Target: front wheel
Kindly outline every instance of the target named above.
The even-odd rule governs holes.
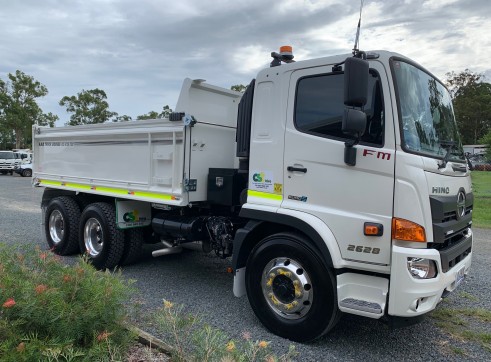
[[[32,175],[32,170],[28,169],[25,169],[21,174],[21,176],[26,177],[31,177]]]
[[[270,236],[261,241],[253,250],[248,261],[246,271],[246,286],[248,298],[252,308],[259,319],[269,330],[278,335],[299,342],[305,342],[319,337],[331,330],[337,322],[339,314],[334,275],[321,260],[317,253],[302,236],[291,233],[283,233]]]
[[[99,202],[88,205],[84,210],[80,219],[79,233],[80,247],[86,254],[94,266],[99,269],[113,268],[120,262],[124,249],[124,232],[116,228],[116,219],[114,206],[103,202]]]

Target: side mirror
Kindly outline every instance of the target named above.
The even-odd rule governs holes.
[[[355,137],[356,139],[345,142],[344,162],[350,166],[356,166],[356,155],[357,149],[354,147],[358,142],[360,138],[363,134],[366,128],[366,115],[363,111],[355,109],[350,108],[346,108],[344,112],[342,123],[342,130],[344,133]]]
[[[367,116],[363,111],[355,109],[349,108],[345,108],[342,123],[342,132],[357,138],[361,137],[364,133],[366,128]]]
[[[359,58],[351,57],[345,60],[344,73],[344,104],[349,107],[363,107],[367,101],[368,80],[369,74],[369,65],[367,61]]]

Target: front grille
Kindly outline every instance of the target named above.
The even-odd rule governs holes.
[[[457,200],[457,196],[434,196],[430,197],[430,201],[433,225],[433,242],[428,244],[428,248],[436,249],[440,252],[442,268],[444,273],[448,271],[467,256],[472,250],[472,239],[469,234],[472,221],[473,198],[473,194],[466,194],[465,210],[461,217],[458,216]]]

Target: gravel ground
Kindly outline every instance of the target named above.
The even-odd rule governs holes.
[[[137,300],[141,305],[142,316],[148,315],[161,306],[163,298],[178,304],[183,304],[187,312],[200,315],[211,325],[224,331],[233,338],[240,339],[243,332],[249,332],[252,338],[271,341],[273,350],[279,354],[286,353],[291,342],[268,332],[256,318],[248,303],[247,298],[234,298],[232,291],[233,276],[225,271],[230,262],[196,252],[186,251],[181,254],[151,258],[152,248],[146,247],[139,263],[124,268],[123,276],[134,280],[139,292],[131,304]],[[491,351],[482,347],[480,343],[454,337],[437,327],[432,318],[427,318],[420,324],[401,329],[391,330],[380,322],[360,317],[344,315],[334,330],[321,339],[309,344],[295,344],[299,354],[298,361],[324,361],[328,360],[355,361],[366,359],[381,361],[407,360],[416,361],[434,361],[491,360]],[[36,244],[45,249],[40,226],[40,208],[41,188],[31,188],[30,179],[17,176],[0,175],[0,242],[20,245]],[[458,309],[463,308],[483,308],[491,311],[491,230],[474,229],[474,253],[471,273],[458,290],[450,295],[443,303],[442,307]],[[162,338],[162,334],[143,318],[138,323],[139,327]],[[491,333],[490,323],[474,322],[471,328]],[[464,353],[455,353],[456,348]]]

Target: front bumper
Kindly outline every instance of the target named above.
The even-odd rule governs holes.
[[[415,317],[429,312],[435,308],[437,304],[441,301],[442,295],[454,290],[458,287],[457,278],[460,271],[467,275],[471,265],[472,251],[447,271],[443,273],[441,253],[434,249],[416,249],[393,246],[392,253],[392,268],[390,282],[388,314],[392,316],[407,317]],[[407,268],[407,257],[424,258],[434,260],[437,266],[438,272],[437,276],[432,279],[416,279],[411,276]],[[472,231],[469,231],[465,241],[472,245]]]

